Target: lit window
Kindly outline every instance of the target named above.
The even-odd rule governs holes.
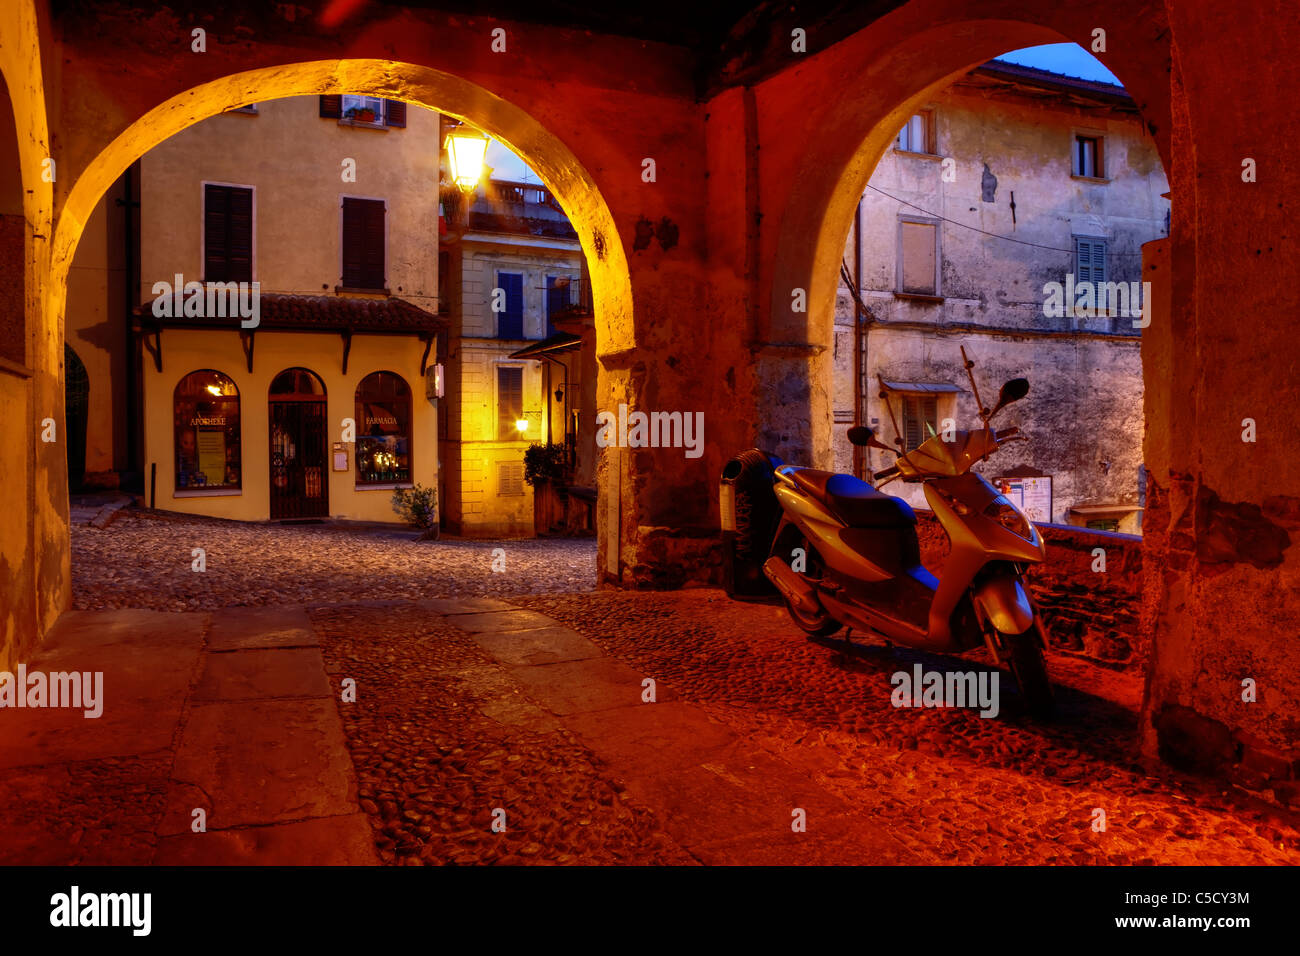
[[[406,483],[411,481],[411,433],[412,401],[410,388],[401,376],[389,371],[378,371],[366,376],[357,387],[355,399],[355,418],[357,433],[355,454],[358,485]]]
[[[234,381],[221,372],[200,369],[179,380],[174,392],[175,486],[177,490],[222,489],[239,489],[241,484],[240,423],[240,396]]]

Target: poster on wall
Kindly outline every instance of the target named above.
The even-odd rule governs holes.
[[[1022,510],[1031,521],[1037,523],[1050,523],[1052,519],[1052,479],[1050,475],[1038,476],[1007,477],[997,479],[995,483],[1001,492]]]
[[[219,486],[225,484],[226,472],[226,450],[224,429],[203,428],[197,429],[197,446],[198,472],[204,475],[206,484],[210,486]]]

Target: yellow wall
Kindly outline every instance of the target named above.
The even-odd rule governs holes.
[[[254,371],[249,374],[237,331],[168,330],[162,333],[163,373],[157,373],[151,356],[146,355],[144,373],[146,483],[151,462],[157,464],[156,508],[242,520],[267,520],[270,516],[268,391],[273,378],[288,367],[304,367],[316,373],[326,385],[330,443],[342,440],[342,419],[355,417],[355,388],[371,372],[385,370],[400,374],[412,390],[412,475],[414,483],[437,487],[437,407],[425,397],[425,383],[418,370],[424,346],[416,337],[365,335],[353,336],[347,376],[341,372],[342,342],[338,335],[260,332],[255,335]],[[214,369],[232,378],[240,390],[242,489],[237,492],[176,492],[175,481],[173,422],[173,390],[182,377],[198,369]],[[391,523],[398,520],[391,507],[392,486],[356,486],[354,444],[348,444],[349,472],[329,472],[330,517]]]
[[[567,276],[576,283],[581,272],[579,244],[547,239],[544,244],[506,236],[481,235],[481,239],[466,238],[460,245],[460,297],[456,304],[461,338],[453,343],[448,395],[452,399],[444,455],[455,462],[445,477],[447,514],[451,528],[464,535],[529,535],[533,533],[533,489],[525,484],[523,495],[501,495],[501,463],[522,462],[528,445],[547,441],[547,414],[553,415],[552,437],[558,444],[564,440],[563,406],[542,397],[546,382],[543,361],[510,359],[508,354],[522,347],[521,343],[496,339],[496,316],[490,309],[497,271],[523,274],[524,336],[540,341],[546,334],[546,276]],[[524,416],[530,425],[522,440],[499,441],[497,414],[497,367],[502,364],[522,366]],[[553,368],[549,390],[552,394],[562,381],[562,373]]]
[[[254,187],[254,280],[261,282],[263,292],[330,294],[341,281],[341,203],[344,196],[387,200],[387,280],[390,291],[431,312],[437,313],[439,115],[410,104],[405,128],[378,129],[355,127],[319,116],[318,96],[286,98],[259,103],[259,114],[225,113],[193,125],[153,148],[141,159],[141,302],[152,299],[152,284],[182,274],[186,280],[201,280],[202,181]],[[355,160],[356,182],[343,182],[344,160]]]
[[[121,180],[100,200],[84,230],[73,268],[69,271],[65,328],[67,341],[86,367],[89,386],[85,466],[87,474],[131,467],[126,457],[127,422],[125,384],[127,354],[123,296],[125,240],[123,234],[123,213],[114,201],[122,196]]]

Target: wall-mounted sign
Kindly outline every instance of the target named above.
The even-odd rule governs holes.
[[[1050,475],[997,478],[994,482],[995,486],[1010,500],[1022,510],[1031,521],[1038,523],[1050,523],[1052,519],[1053,500],[1052,495],[1052,479]]]
[[[333,470],[337,472],[345,472],[349,470],[348,452],[345,443],[341,442],[334,442],[332,448]]]

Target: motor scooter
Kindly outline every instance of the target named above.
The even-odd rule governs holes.
[[[1047,560],[1042,535],[1015,504],[971,468],[1011,441],[1024,440],[1016,427],[994,431],[990,422],[1006,406],[1028,394],[1029,381],[1018,377],[1002,386],[997,404],[990,411],[981,404],[970,361],[963,347],[962,355],[983,425],[970,431],[944,429],[908,451],[883,444],[870,429],[860,425],[848,430],[851,443],[897,454],[896,463],[873,474],[875,480],[922,483],[926,499],[952,545],[940,579],[921,564],[915,512],[905,501],[853,476],[792,466],[770,455],[774,490],[781,514],[763,571],[783,597],[792,620],[811,636],[827,636],[846,626],[902,644],[938,653],[962,653],[984,643],[999,666],[1009,665],[1028,711],[1043,718],[1052,713],[1053,697],[1043,655],[1044,629],[1023,579],[1027,566]],[[891,418],[895,417],[886,392],[882,391]]]

